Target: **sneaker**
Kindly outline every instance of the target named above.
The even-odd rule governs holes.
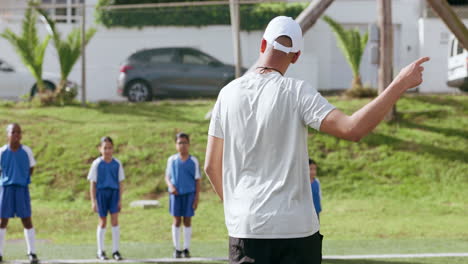
[[[38,259],[36,254],[32,253],[29,253],[28,255],[30,263],[31,264],[37,264],[39,263],[39,259]]]
[[[119,251],[117,251],[112,254],[113,259],[118,261],[123,260],[122,256],[120,255]]]
[[[190,258],[191,257],[190,252],[188,249],[184,249],[183,252],[183,256],[186,258]]]
[[[102,260],[108,260],[108,256],[107,258],[105,251],[103,251],[97,254],[97,259]]]
[[[173,253],[173,258],[182,258],[182,251],[175,249]]]

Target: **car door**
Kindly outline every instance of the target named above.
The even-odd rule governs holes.
[[[23,89],[23,81],[18,75],[16,71],[8,64],[0,59],[0,97],[4,99],[17,99],[21,93]]]
[[[184,84],[184,88],[185,96],[210,96],[217,95],[225,82],[228,78],[228,74],[223,64],[210,56],[203,53],[197,50],[191,49],[183,49],[180,54],[181,60],[181,67],[183,71],[180,82]]]

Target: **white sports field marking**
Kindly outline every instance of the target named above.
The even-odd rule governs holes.
[[[468,257],[468,253],[424,253],[420,254],[390,254],[368,255],[335,255],[323,256],[323,259],[386,259],[409,258],[426,258],[449,257]]]
[[[95,259],[81,259],[47,260],[41,260],[40,264],[74,264],[107,263],[199,263],[222,262],[227,262],[228,258],[197,258],[184,259],[165,258],[153,259],[127,259],[120,261],[110,260],[102,261]],[[468,253],[424,253],[420,254],[396,254],[362,255],[333,255],[323,256],[323,259],[387,259],[410,258],[426,258],[449,257],[468,257]],[[28,264],[30,261],[22,260],[13,260],[9,261],[5,261],[2,263]]]

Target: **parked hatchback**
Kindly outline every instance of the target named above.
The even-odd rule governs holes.
[[[133,102],[150,101],[154,96],[163,97],[206,97],[217,96],[221,88],[235,78],[235,69],[233,65],[226,65],[213,57],[199,50],[192,48],[156,48],[138,51],[130,56],[123,64],[120,69],[120,74],[118,80],[118,93]]]

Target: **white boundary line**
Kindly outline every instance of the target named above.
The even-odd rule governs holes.
[[[127,259],[120,261],[109,260],[103,261],[95,259],[85,259],[43,260],[39,262],[42,264],[79,264],[102,263],[189,263],[212,262],[218,262],[222,261],[227,262],[228,258],[193,258],[185,259],[163,258],[158,259]],[[411,258],[427,258],[450,257],[468,257],[468,253],[422,253],[420,254],[386,254],[364,255],[333,255],[323,256],[323,259],[344,259],[342,260],[351,259],[388,259]],[[9,261],[5,261],[2,263],[26,264],[30,261],[22,260],[13,260]]]
[[[386,259],[409,258],[426,258],[449,257],[468,257],[468,253],[423,253],[419,254],[396,254],[362,255],[335,255],[323,256],[323,259]]]

